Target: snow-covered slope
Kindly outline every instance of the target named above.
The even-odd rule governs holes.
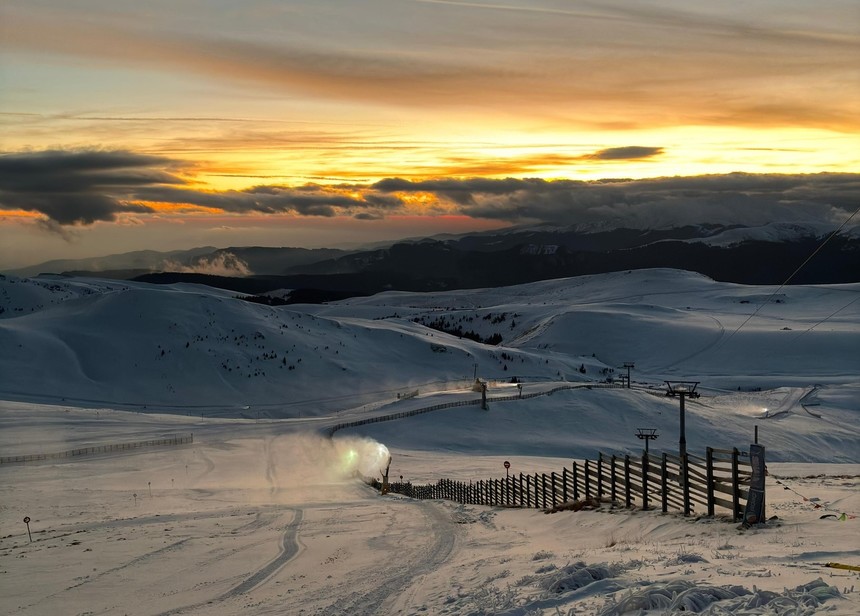
[[[825,565],[856,562],[860,447],[860,285],[771,288],[722,284],[689,272],[652,270],[551,281],[506,288],[433,294],[389,293],[327,305],[274,308],[242,301],[225,292],[190,285],[158,286],[77,279],[0,279],[0,450],[5,454],[51,453],[87,445],[126,443],[193,431],[193,444],[0,467],[0,567],[3,614],[87,613],[253,615],[285,614],[648,614],[710,613],[855,615],[860,604],[854,573]],[[767,524],[742,532],[725,518],[689,517],[615,507],[544,515],[541,511],[378,496],[352,473],[377,474],[392,451],[392,476],[420,483],[446,478],[470,481],[504,476],[503,460],[513,473],[556,473],[575,458],[640,451],[636,428],[657,428],[651,451],[677,451],[679,401],[663,396],[663,379],[701,380],[702,397],[686,401],[687,450],[698,453],[706,446],[747,448],[756,426],[767,451]],[[342,429],[330,440],[324,432],[338,423],[478,398],[467,386],[475,374],[489,381],[489,410],[471,405]],[[420,322],[503,338],[497,347],[430,329]],[[631,389],[610,386],[627,360],[635,362]],[[525,399],[501,400],[519,394],[511,376],[520,378]]]
[[[31,399],[184,409],[211,407],[221,413],[238,414],[248,405],[270,416],[313,414],[344,407],[343,399],[353,397],[356,407],[374,396],[429,384],[462,383],[476,375],[491,379],[601,381],[619,376],[617,368],[627,361],[636,362],[635,378],[660,385],[664,379],[701,379],[704,388],[741,389],[852,382],[860,371],[860,302],[860,285],[785,287],[774,295],[775,289],[718,283],[700,275],[673,270],[643,270],[532,283],[513,287],[429,294],[392,292],[325,305],[270,307],[243,301],[224,291],[193,285],[163,286],[84,279],[0,279],[0,369],[5,376],[0,394]],[[459,330],[483,340],[501,336],[501,344],[492,346],[436,330]]]
[[[688,240],[682,240],[691,243],[702,243],[712,246],[729,247],[746,241],[769,242],[788,242],[806,239],[822,239],[832,234],[835,230],[832,224],[816,223],[807,222],[803,223],[794,223],[781,221],[759,226],[728,228],[710,236]],[[840,235],[855,238],[860,237],[860,226],[853,226],[840,230]]]

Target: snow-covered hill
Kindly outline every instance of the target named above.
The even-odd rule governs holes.
[[[247,302],[224,291],[193,285],[156,286],[89,279],[0,277],[0,453],[51,453],[88,445],[123,443],[193,432],[193,445],[70,458],[28,465],[0,464],[0,573],[4,590],[0,613],[25,616],[49,613],[207,614],[540,614],[682,614],[694,608],[709,613],[855,615],[860,601],[852,572],[826,566],[856,560],[860,447],[860,285],[757,287],[719,283],[697,274],[674,270],[645,270],[541,282],[513,287],[430,294],[392,292],[325,305],[273,307]],[[392,452],[391,474],[417,482],[504,477],[503,460],[517,473],[548,473],[598,452],[640,452],[636,428],[656,428],[652,451],[677,451],[679,401],[663,395],[663,380],[699,380],[702,397],[686,401],[687,449],[747,447],[757,427],[768,454],[767,524],[742,533],[725,518],[689,517],[605,506],[601,510],[558,513],[381,497],[354,476],[378,474]],[[475,374],[488,382],[489,410],[471,405],[345,428],[329,439],[325,432],[335,424],[479,398],[470,387]],[[622,364],[635,361],[631,389],[617,387]],[[471,340],[478,338],[502,337],[496,347]]]
[[[691,406],[691,443],[702,446],[748,440],[753,421],[775,414],[781,441],[779,459],[859,461],[858,426],[860,355],[860,284],[771,288],[718,283],[698,274],[674,270],[639,270],[498,288],[430,294],[391,292],[324,305],[273,307],[247,302],[224,291],[197,285],[153,285],[85,279],[4,277],[0,282],[0,323],[0,398],[212,416],[262,418],[320,417],[350,409],[394,403],[408,395],[468,387],[475,376],[491,381],[491,395],[509,382],[594,384],[619,383],[625,362],[633,362],[634,396],[603,390],[566,392],[530,403],[526,414],[515,402],[499,406],[520,451],[588,455],[599,443],[618,450],[636,446],[629,437],[635,424],[649,424],[670,431],[675,403],[661,396],[665,380],[695,380],[706,397]],[[432,445],[455,441],[444,426],[420,435]],[[830,424],[814,418],[798,400],[801,394],[809,404],[824,404]],[[378,427],[381,440],[398,444],[399,427]],[[472,425],[475,419],[465,410],[450,412],[456,426]],[[568,430],[552,431],[572,421],[581,427],[572,441]],[[468,439],[452,446],[485,449],[478,441]],[[519,438],[526,428],[540,436],[533,443]],[[785,416],[774,410],[789,399]],[[416,447],[421,443],[407,438],[403,446]],[[475,341],[502,339],[496,346]],[[816,445],[803,444],[816,433]]]

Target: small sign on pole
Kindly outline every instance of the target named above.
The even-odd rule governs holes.
[[[505,460],[503,464],[505,469],[506,469],[506,477],[510,476],[509,475],[509,469],[511,465],[509,461]]]
[[[30,518],[29,516],[24,516],[23,520],[27,527],[28,537],[30,542],[32,542],[32,538],[30,528],[29,526]]]

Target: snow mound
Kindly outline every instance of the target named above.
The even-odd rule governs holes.
[[[837,588],[827,585],[821,578],[791,590],[787,589],[782,593],[760,590],[754,587],[752,591],[739,586],[708,586],[682,580],[652,584],[628,595],[600,612],[600,616],[621,616],[625,614],[649,612],[664,614],[698,613],[709,616],[740,615],[807,616],[815,613],[825,600],[841,597]]]

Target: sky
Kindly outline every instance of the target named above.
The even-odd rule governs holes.
[[[0,268],[149,248],[164,250],[206,245],[349,246],[378,240],[499,228],[515,224],[578,224],[636,212],[639,219],[724,221],[726,215],[840,223],[858,206],[860,186],[860,5],[854,0],[675,1],[451,0],[281,1],[167,0],[3,0],[0,19]]]

